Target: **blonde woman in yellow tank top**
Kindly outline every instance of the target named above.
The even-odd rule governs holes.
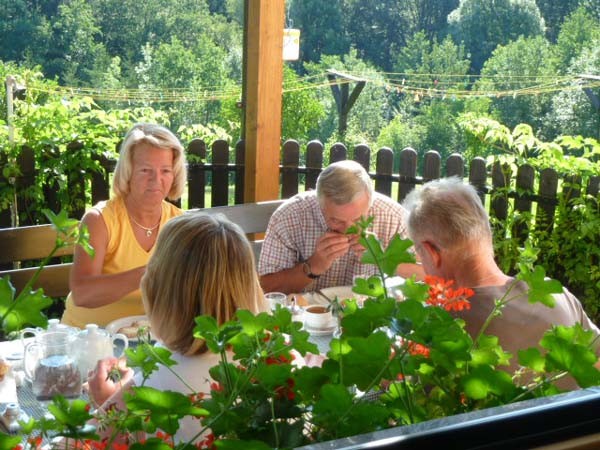
[[[181,210],[166,201],[179,199],[186,184],[186,165],[182,146],[177,138],[165,127],[152,124],[136,124],[126,135],[121,147],[119,159],[114,173],[111,200],[97,204],[83,216],[82,221],[88,227],[91,244],[96,252],[92,258],[80,248],[76,248],[70,279],[71,292],[68,296],[62,322],[83,328],[87,322],[104,326],[115,319],[127,316],[144,314],[139,285],[147,263],[153,252],[157,237],[164,224],[171,218],[182,214]]]

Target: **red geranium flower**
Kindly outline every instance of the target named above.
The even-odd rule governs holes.
[[[454,284],[454,280],[445,280],[439,277],[431,276],[425,276],[425,282],[430,286],[429,291],[429,297],[426,303],[435,306],[439,306],[448,311],[460,311],[470,309],[470,303],[468,300],[474,293],[473,289],[461,287],[454,290],[451,286]]]

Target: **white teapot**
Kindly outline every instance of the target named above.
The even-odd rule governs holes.
[[[108,357],[120,357],[128,347],[128,338],[124,335],[119,333],[112,335],[106,330],[99,328],[97,324],[87,324],[86,329],[79,332],[76,338],[75,345],[79,369],[84,377],[89,373],[89,371],[94,369],[98,360]],[[115,355],[115,344],[118,340],[122,341],[122,348],[118,355]]]

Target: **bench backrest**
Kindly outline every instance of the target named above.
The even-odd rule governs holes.
[[[46,257],[53,249],[56,238],[56,232],[51,225],[40,225],[24,227],[0,229],[0,267],[5,267],[15,262],[39,261]],[[246,234],[265,233],[270,216],[283,201],[274,201],[189,210],[185,213],[211,214],[222,214],[230,220],[240,226]],[[51,297],[63,297],[69,293],[69,275],[72,263],[64,263],[45,266],[34,287],[44,289],[45,294]],[[0,270],[0,277],[9,275],[17,293],[21,291],[38,267]],[[257,262],[263,240],[251,239],[251,243]],[[57,252],[56,256],[73,255],[73,248],[69,247]]]

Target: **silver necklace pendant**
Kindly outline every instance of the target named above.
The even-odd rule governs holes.
[[[147,229],[146,232],[146,236],[149,237],[153,234],[151,233],[153,233],[151,229]]]

